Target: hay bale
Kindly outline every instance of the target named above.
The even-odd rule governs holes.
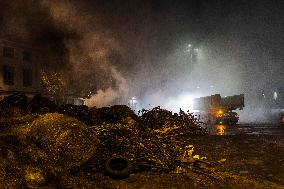
[[[54,162],[54,164],[59,165],[64,169],[67,169],[81,165],[83,163],[91,157],[94,153],[98,144],[98,140],[93,136],[88,131],[85,125],[81,122],[73,118],[56,113],[49,113],[41,116],[30,124],[29,129],[27,133],[27,138],[32,142],[36,144],[36,146],[45,151],[48,158],[45,160]]]

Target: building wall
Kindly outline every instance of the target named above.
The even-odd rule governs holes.
[[[26,44],[14,42],[2,39],[0,39],[0,95],[6,95],[11,93],[15,91],[20,91],[24,92],[28,94],[32,94],[36,93],[40,91],[40,76],[41,62],[39,54],[37,50],[30,47]]]

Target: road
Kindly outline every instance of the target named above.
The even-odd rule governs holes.
[[[237,135],[241,134],[254,135],[283,135],[284,137],[284,126],[282,125],[267,123],[260,123],[258,124],[254,123],[250,123],[248,124],[239,124],[234,126],[224,125],[212,125],[207,127],[209,134],[214,135]]]

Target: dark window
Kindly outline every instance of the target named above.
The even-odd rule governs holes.
[[[27,68],[24,68],[23,71],[23,86],[32,86],[32,70]]]
[[[14,48],[8,47],[3,47],[3,56],[6,57],[10,57],[10,58],[14,57]]]
[[[15,68],[11,66],[5,66],[3,67],[4,75],[3,73],[4,79],[4,83],[7,85],[12,85],[14,84],[14,80]]]
[[[31,53],[24,51],[23,54],[23,60],[26,61],[31,61]]]

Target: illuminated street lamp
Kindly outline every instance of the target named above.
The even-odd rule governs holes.
[[[137,99],[136,97],[132,97],[130,100],[130,106],[132,110],[135,110],[136,109]]]
[[[199,49],[197,48],[193,48],[195,47],[191,44],[188,44],[186,48],[186,51],[190,58],[190,64],[192,64],[196,62],[196,58],[199,51]]]
[[[278,96],[278,94],[275,90],[273,94],[273,99],[276,100],[277,100]]]

